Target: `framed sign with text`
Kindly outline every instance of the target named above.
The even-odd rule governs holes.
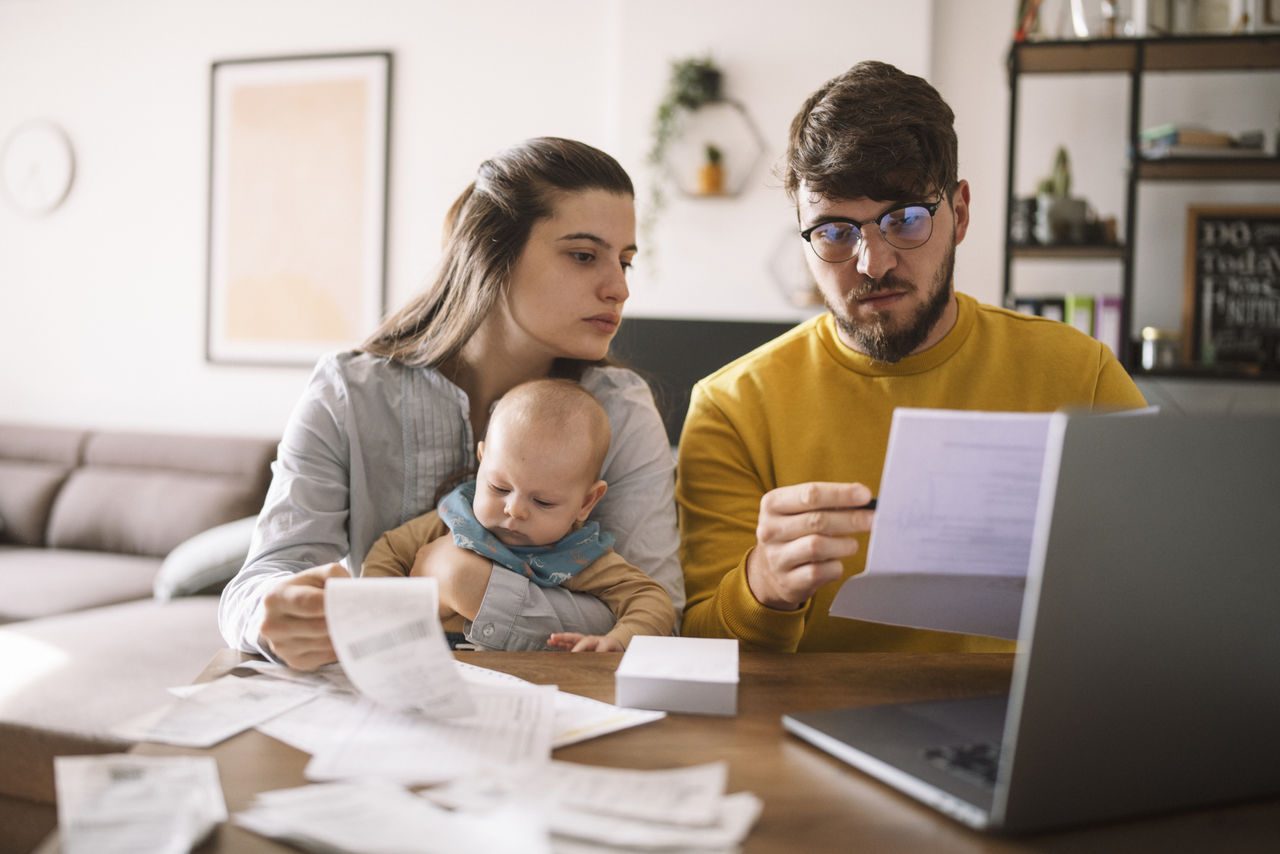
[[[1192,365],[1234,367],[1244,370],[1280,370],[1280,206],[1233,206],[1194,206],[1188,209],[1183,320],[1186,361]]]

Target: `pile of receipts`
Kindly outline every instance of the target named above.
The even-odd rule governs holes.
[[[174,702],[112,729],[121,738],[206,748],[251,727],[311,755],[304,777],[316,785],[263,793],[233,820],[249,830],[314,851],[455,851],[480,842],[513,851],[733,849],[743,841],[760,814],[761,802],[751,793],[725,794],[727,767],[722,763],[656,772],[601,768],[550,761],[552,749],[665,717],[666,713],[622,708],[454,660],[442,633],[434,579],[341,579],[326,585],[326,618],[340,663],[309,674],[266,662],[245,662],[231,675],[174,691]],[[106,757],[77,757],[75,771],[83,778],[94,762],[103,781],[95,798],[79,799],[89,807],[68,810],[61,791],[71,765],[59,765],[60,825],[67,850],[92,850],[91,844],[75,848],[76,839],[102,841],[101,828],[82,817],[128,797],[110,791],[116,761],[195,762],[191,757]],[[175,851],[186,850],[225,815],[215,769],[190,800],[195,815]],[[217,795],[215,809],[206,785],[210,779]],[[174,774],[192,774],[191,768],[175,766]],[[414,794],[407,787],[434,787]]]

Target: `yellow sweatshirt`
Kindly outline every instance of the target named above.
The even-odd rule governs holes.
[[[749,648],[778,651],[1011,651],[1014,644],[1001,640],[912,629],[830,617],[827,611],[841,582],[828,584],[796,611],[780,611],[760,604],[748,589],[745,559],[753,545],[761,496],[777,487],[813,481],[859,482],[878,492],[893,410],[898,406],[1001,411],[1050,411],[1066,406],[1129,408],[1145,405],[1143,396],[1107,347],[1067,325],[981,304],[959,293],[957,324],[937,346],[892,365],[876,362],[841,343],[829,313],[813,319],[717,371],[695,385],[680,444],[676,492],[682,537],[681,558],[686,580],[687,603],[682,632],[688,636],[737,637]],[[844,561],[844,578],[864,571],[867,536],[859,534],[860,551]]]

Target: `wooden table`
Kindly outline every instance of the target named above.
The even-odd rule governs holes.
[[[1280,851],[1280,800],[1110,824],[1066,832],[1016,837],[987,836],[967,829],[784,732],[779,719],[784,712],[917,700],[970,697],[1005,692],[1013,656],[966,654],[742,654],[738,715],[731,718],[672,714],[660,721],[560,749],[554,758],[596,765],[636,768],[667,768],[720,760],[730,763],[729,791],[749,790],[764,799],[764,812],[744,845],[747,852],[865,851],[870,852],[1071,852]],[[206,754],[217,758],[228,808],[232,813],[246,807],[256,792],[301,785],[308,756],[252,730],[207,751],[141,744],[135,751],[151,755]],[[462,653],[458,659],[612,703],[618,654],[512,653]],[[292,850],[227,823],[199,852],[278,852]],[[244,657],[227,649],[213,660],[200,679],[219,676]]]

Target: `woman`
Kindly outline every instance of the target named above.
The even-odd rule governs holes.
[[[553,375],[575,378],[606,408],[614,434],[602,475],[610,488],[591,516],[616,537],[616,550],[667,588],[679,614],[684,602],[673,497],[673,464],[664,429],[646,384],[631,371],[602,364],[629,294],[625,276],[635,251],[634,189],[616,160],[582,142],[539,137],[509,149],[482,164],[475,180],[450,209],[444,255],[433,285],[379,327],[360,349],[321,359],[284,433],[246,565],[222,593],[219,624],[229,646],[274,657],[297,669],[312,669],[336,659],[324,619],[323,589],[326,578],[347,576],[382,533],[431,508],[439,485],[475,465],[475,445],[484,434],[491,406],[505,391],[526,380]],[[417,564],[437,578],[442,602],[468,619],[468,640],[490,649],[541,649],[552,632],[604,633],[613,617],[600,600],[556,588],[542,588],[441,538],[419,552]]]

